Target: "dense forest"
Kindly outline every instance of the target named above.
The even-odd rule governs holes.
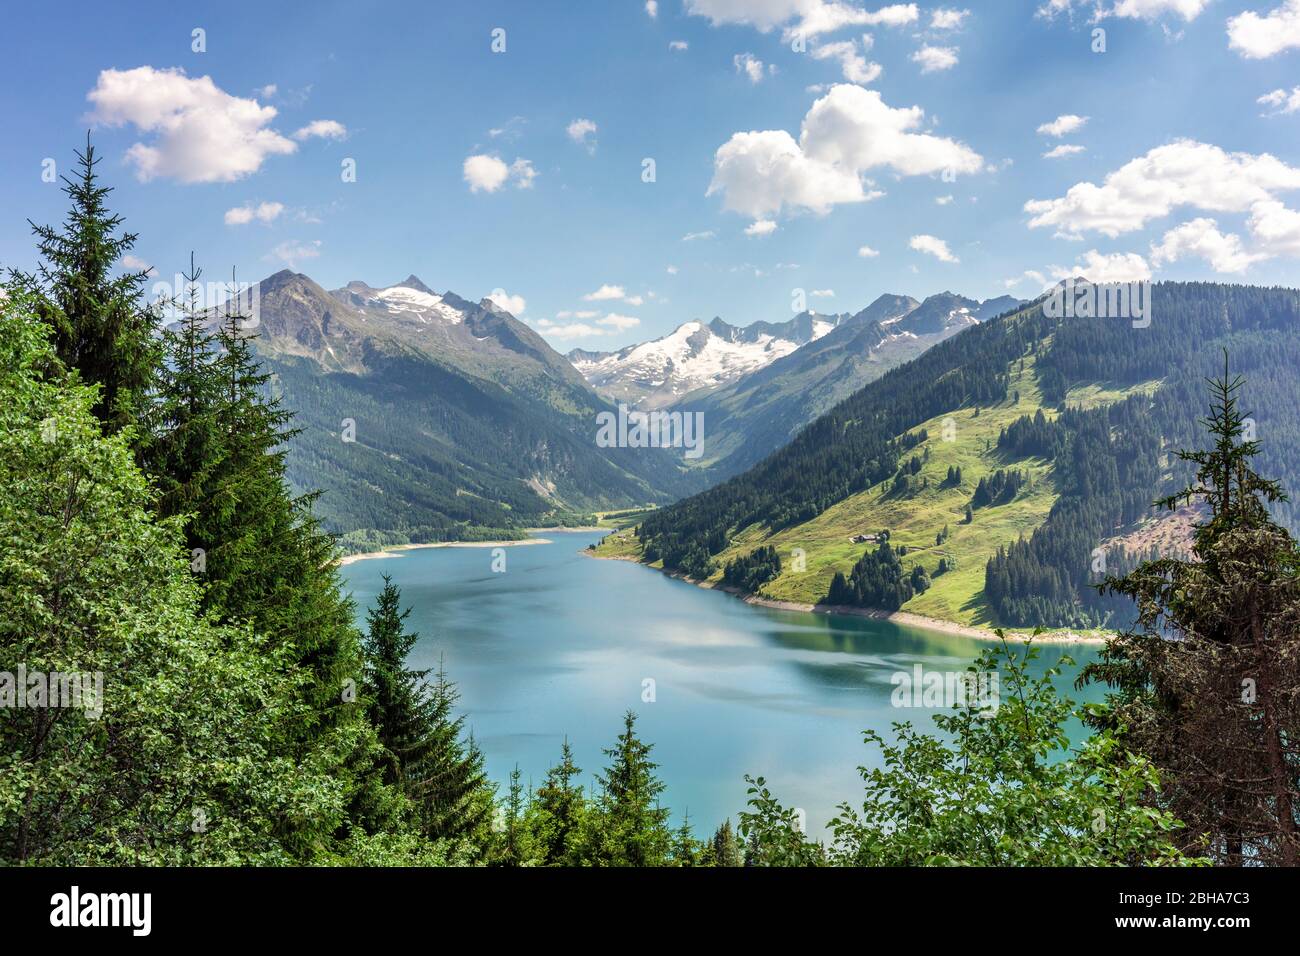
[[[1300,293],[1290,290],[1214,285],[1161,283],[1154,288],[1155,317],[1150,328],[1118,335],[1101,320],[1074,320],[1056,332],[1036,363],[1044,394],[1061,403],[1067,382],[1105,381],[1128,385],[1159,378],[1162,383],[1152,396],[1138,393],[1116,404],[1086,411],[1065,409],[1054,423],[1040,415],[1015,422],[1000,438],[998,448],[1015,457],[1034,456],[1052,460],[1059,497],[1044,525],[1025,540],[1014,542],[989,562],[984,593],[999,621],[1010,626],[1123,624],[1132,618],[1132,602],[1096,591],[1093,552],[1105,548],[1109,570],[1128,571],[1149,554],[1105,546],[1122,530],[1159,513],[1151,506],[1169,488],[1185,482],[1189,474],[1170,450],[1196,443],[1203,382],[1222,371],[1222,347],[1231,351],[1233,369],[1249,380],[1246,437],[1259,437],[1260,469],[1279,477],[1285,487],[1300,488],[1300,430],[1293,415],[1300,389],[1295,369],[1300,367]],[[1299,515],[1288,500],[1270,505],[1279,522],[1293,529]]]
[[[779,575],[781,570],[781,560],[775,548],[765,545],[748,554],[737,558],[727,563],[724,568],[723,581],[725,585],[738,588],[747,593],[757,593],[763,584]]]
[[[591,522],[590,512],[549,498],[520,477],[563,468],[583,487],[603,483],[611,489],[608,499],[577,499],[586,505],[641,502],[654,494],[603,461],[576,453],[576,439],[554,420],[560,417],[486,382],[477,381],[421,357],[375,357],[370,375],[323,371],[308,358],[276,357],[266,361],[286,401],[291,402],[306,427],[287,459],[287,478],[297,488],[319,488],[326,492],[315,511],[327,529],[341,534],[349,550],[371,550],[384,544],[454,540],[522,538],[525,528]],[[339,425],[347,419],[360,423],[357,441],[341,442]]]
[[[904,571],[897,552],[887,541],[881,543],[876,551],[869,551],[855,564],[847,578],[838,571],[832,580],[826,603],[837,606],[855,606],[876,608],[889,611],[896,611],[915,594],[925,591],[930,587],[930,578],[922,566],[916,565],[910,574]]]

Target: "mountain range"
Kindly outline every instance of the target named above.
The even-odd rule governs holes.
[[[1019,305],[1019,300],[1007,297],[978,302],[946,291],[919,302],[906,295],[884,294],[858,313],[841,317],[835,328],[819,338],[753,372],[711,392],[688,397],[679,407],[703,413],[707,434],[705,461],[716,481],[745,469],[787,443],[799,430],[850,394],[951,336]]]
[[[857,313],[803,313],[781,323],[687,322],[665,337],[608,353],[557,353],[536,331],[492,303],[434,291],[414,276],[386,288],[355,281],[329,292],[306,276],[284,270],[262,281],[256,345],[299,429],[289,445],[289,477],[297,488],[322,490],[316,512],[353,550],[409,541],[518,537],[529,527],[590,522],[594,512],[659,506],[632,531],[611,536],[599,550],[713,583],[742,579],[765,598],[802,603],[854,603],[972,625],[1098,627],[1117,610],[1089,586],[1098,549],[1123,569],[1156,548],[1178,548],[1194,515],[1155,515],[1150,501],[1190,478],[1174,451],[1198,446],[1206,377],[1220,370],[1225,349],[1250,386],[1246,398],[1264,441],[1260,471],[1300,487],[1300,427],[1289,414],[1300,396],[1300,292],[1198,283],[1160,283],[1153,289],[1150,326],[1103,318],[1063,317],[1039,300],[975,300],[945,291],[920,301],[902,294],[882,295]],[[692,462],[678,449],[600,447],[597,420],[622,401],[637,408],[703,414],[705,455]],[[769,555],[801,556],[759,579]],[[881,529],[890,531],[890,556],[876,554]],[[1294,528],[1297,512],[1283,502],[1277,516]]]
[[[475,304],[450,292],[436,294],[415,276],[381,289],[356,281],[330,293],[307,276],[285,270],[261,281],[255,344],[300,431],[289,446],[288,473],[296,488],[323,490],[315,506],[324,524],[358,547],[380,542],[518,536],[525,527],[588,520],[591,511],[666,501],[704,486],[704,480],[658,449],[602,448],[594,442],[596,416],[611,407],[534,331],[485,299]]]
[[[384,541],[513,536],[528,527],[584,521],[595,511],[663,504],[702,489],[773,451],[833,402],[942,339],[980,321],[1003,303],[981,303],[948,293],[919,302],[906,296],[883,296],[859,313],[803,313],[784,321],[732,326],[721,319],[686,323],[664,338],[608,353],[557,353],[537,332],[487,299],[473,302],[448,291],[436,292],[414,275],[388,287],[357,280],[329,292],[307,276],[284,269],[258,283],[259,321],[254,342],[300,429],[288,456],[289,476],[297,488],[324,490],[315,506],[326,526],[357,548]],[[623,401],[639,409],[699,411],[705,415],[705,457],[692,462],[679,451],[649,448],[601,448],[595,439],[598,416]]]
[[[1300,424],[1293,415],[1300,391],[1300,292],[1292,289],[1167,282],[1154,285],[1146,319],[1062,316],[1040,299],[979,320],[849,395],[795,434],[784,446],[728,480],[649,515],[634,530],[608,537],[600,553],[636,559],[707,583],[734,585],[772,600],[908,612],[959,624],[1021,628],[1116,626],[1115,614],[1133,613],[1124,598],[1104,597],[1091,585],[1152,555],[1186,548],[1194,513],[1158,511],[1151,503],[1192,481],[1192,466],[1175,453],[1204,447],[1208,377],[1243,376],[1239,397],[1261,449],[1254,465],[1293,493],[1300,485]],[[1300,513],[1285,500],[1274,507],[1276,519],[1295,529]],[[955,314],[942,304],[932,314]]]
[[[576,349],[566,355],[574,366],[601,395],[647,410],[676,404],[687,398],[728,385],[836,329],[847,316],[804,312],[785,322],[775,323],[760,321],[738,328],[717,317],[707,323],[697,320],[684,323],[662,338],[609,352],[593,352]]]
[[[782,322],[757,321],[739,328],[716,316],[707,323],[697,319],[680,325],[666,336],[605,353],[575,349],[566,354],[573,365],[598,392],[612,400],[647,409],[676,406],[711,395],[846,327],[859,329],[871,323],[897,324],[883,339],[901,340],[913,336],[943,336],[1018,304],[1018,300],[1005,296],[982,303],[944,292],[919,303],[907,296],[884,295],[858,313],[821,314],[808,310]],[[842,346],[844,336],[833,340]]]

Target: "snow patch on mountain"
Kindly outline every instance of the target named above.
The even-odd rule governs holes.
[[[894,342],[935,341],[1015,308],[1019,301],[1007,296],[982,302],[944,291],[919,302],[907,296],[886,293],[858,314],[825,315],[807,312],[781,323],[759,321],[743,327],[732,326],[720,319],[687,322],[665,337],[607,353],[573,349],[566,357],[594,389],[607,398],[649,408],[672,405],[688,395],[695,397],[722,389],[839,329],[836,336],[849,335],[850,331],[874,323],[883,337],[866,358],[876,362],[876,352]]]
[[[380,290],[376,294],[376,298],[386,304],[390,312],[411,314],[421,321],[426,323],[434,318],[457,324],[464,322],[464,313],[446,304],[440,296],[423,292],[402,286],[395,286]]]
[[[573,350],[567,355],[573,365],[598,392],[616,400],[631,402],[648,408],[666,406],[695,391],[717,389],[763,367],[835,329],[842,317],[805,313],[785,323],[759,323],[739,329],[716,318],[707,324],[697,320],[682,324],[665,337],[607,353]]]
[[[384,288],[374,288],[361,281],[352,281],[342,290],[333,293],[354,307],[364,316],[375,314],[403,322],[414,321],[424,325],[433,323],[457,325],[465,321],[465,311],[448,303],[445,298],[429,289],[414,276],[402,283]]]

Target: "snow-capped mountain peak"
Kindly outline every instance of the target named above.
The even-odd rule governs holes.
[[[982,302],[944,291],[921,302],[904,295],[884,294],[858,313],[824,314],[805,312],[781,323],[758,321],[745,326],[734,326],[719,318],[686,322],[661,338],[606,353],[575,349],[566,356],[580,374],[603,396],[647,408],[662,407],[723,388],[834,332],[836,341],[856,341],[857,330],[874,327],[881,343],[908,342],[930,343],[1008,311],[1019,302],[1007,296]],[[863,356],[868,361],[879,361],[874,350]]]
[[[465,320],[465,311],[446,301],[446,297],[435,293],[416,277],[412,275],[401,283],[383,288],[376,288],[355,280],[334,294],[346,301],[365,316],[378,316],[403,322],[414,322],[425,325],[432,323],[459,324]]]
[[[698,320],[687,321],[662,338],[604,353],[574,349],[568,355],[571,362],[595,389],[608,397],[650,408],[669,405],[694,392],[719,388],[767,365],[835,328],[842,317],[805,313],[783,323],[757,322],[745,327],[733,326],[716,317],[708,323]]]

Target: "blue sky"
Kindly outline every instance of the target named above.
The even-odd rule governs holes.
[[[856,311],[881,292],[1031,295],[1055,275],[1082,271],[1094,278],[1199,278],[1295,285],[1300,232],[1300,0],[1046,0],[905,4],[820,0],[586,0],[493,2],[254,4],[229,1],[182,11],[176,3],[25,5],[12,11],[0,45],[0,101],[6,134],[0,142],[0,266],[26,268],[34,261],[26,220],[61,220],[64,197],[40,176],[47,156],[65,172],[89,126],[141,258],[169,279],[194,250],[210,277],[258,278],[289,266],[332,288],[357,278],[382,287],[412,274],[473,300],[496,291],[558,347],[610,348],[660,335],[688,319],[719,315],[736,324],[788,318],[797,288],[817,311]],[[355,160],[356,182],[343,182],[342,162]],[[194,29],[204,30],[206,52],[192,51]],[[505,52],[492,52],[495,29],[504,29]],[[1105,52],[1094,52],[1094,29],[1105,30]],[[654,159],[654,182],[643,182],[644,159]]]

